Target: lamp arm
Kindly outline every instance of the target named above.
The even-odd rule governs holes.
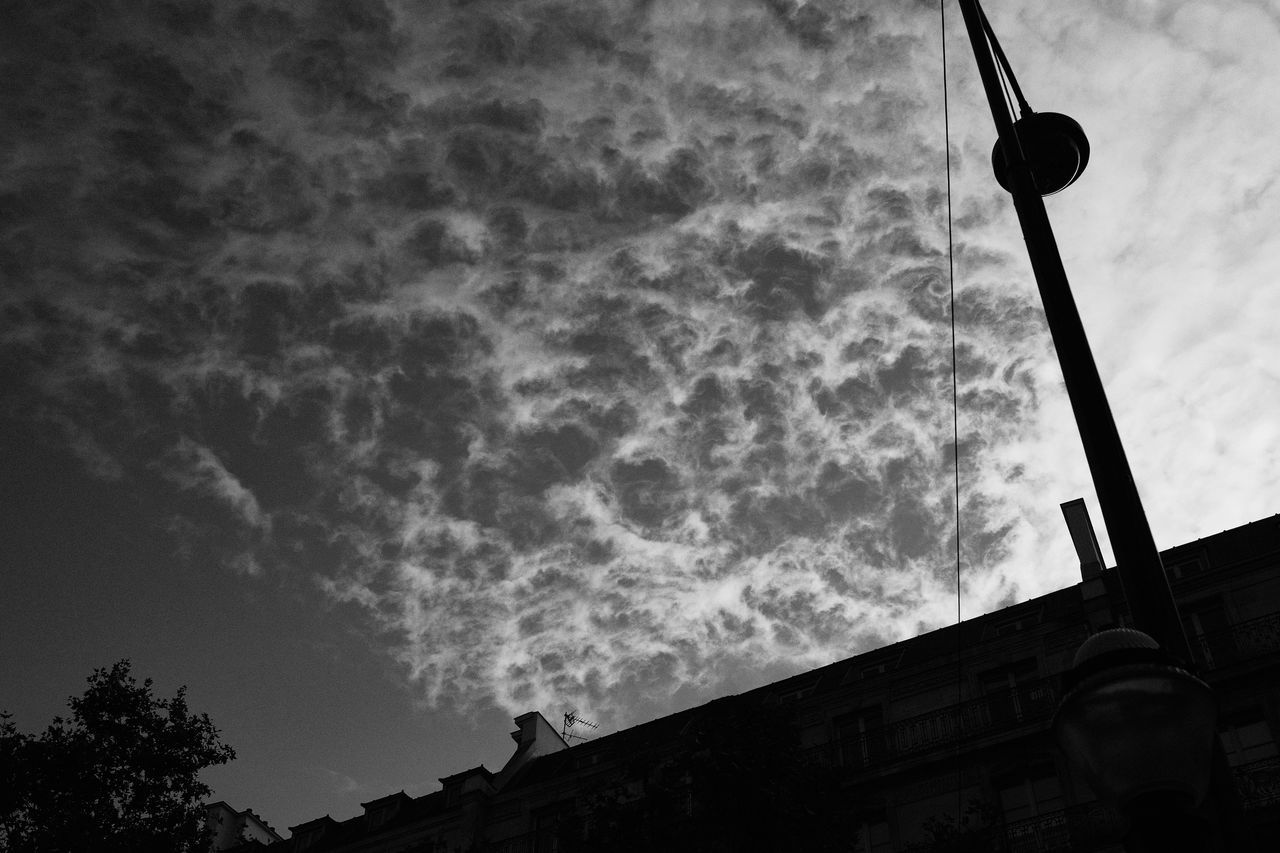
[[[1020,116],[1035,113],[1025,98],[1015,76],[1012,67],[1005,54],[983,9],[978,4],[978,10],[986,37],[995,56],[999,62],[1005,75],[1010,83],[1015,97],[1018,103]]]

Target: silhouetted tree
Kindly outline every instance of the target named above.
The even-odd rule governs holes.
[[[983,853],[995,849],[994,828],[997,812],[993,805],[982,800],[970,799],[959,822],[950,813],[927,818],[921,827],[929,837],[929,849],[935,853]]]
[[[0,849],[14,853],[59,853],[77,851],[149,853],[204,853],[209,847],[203,804],[211,790],[197,779],[204,767],[226,763],[235,757],[234,749],[220,742],[219,733],[206,714],[195,715],[189,711],[182,686],[170,700],[154,697],[150,678],[139,685],[131,674],[130,662],[124,659],[108,669],[96,669],[83,696],[69,699],[70,719],[57,717],[41,736],[19,733],[6,713],[0,726]]]

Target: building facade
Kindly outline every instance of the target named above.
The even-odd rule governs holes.
[[[283,840],[281,836],[259,816],[249,809],[238,811],[224,801],[218,801],[205,806],[206,826],[211,838],[211,851],[222,851],[238,847],[247,842],[260,847]]]
[[[417,798],[400,793],[362,804],[363,814],[341,822],[325,817],[291,828],[291,839],[266,845],[273,851],[471,851],[531,853],[601,850],[853,850],[869,853],[896,851],[1120,851],[1124,827],[1067,765],[1048,729],[1075,652],[1089,634],[1129,622],[1116,571],[1104,569],[1082,501],[1063,506],[1081,564],[1079,584],[974,619],[853,657],[770,685],[571,747],[540,713],[516,717],[515,752],[497,774],[481,766],[443,779],[441,790]],[[1264,849],[1280,849],[1280,762],[1274,733],[1280,730],[1280,520],[1280,515],[1170,549],[1162,554],[1202,678],[1212,685],[1218,701],[1221,740],[1243,801],[1244,817]]]

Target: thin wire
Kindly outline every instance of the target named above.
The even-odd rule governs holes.
[[[956,600],[957,623],[961,622],[961,588],[960,583],[961,561],[960,534],[960,479],[958,429],[958,396],[954,252],[950,150],[949,121],[949,99],[947,89],[946,49],[945,40],[945,0],[941,0],[940,7],[942,14],[942,44],[945,152],[947,200],[948,250],[952,372],[954,463],[956,544]]]
[[[956,697],[957,707],[962,701],[962,626],[960,468],[958,430],[958,383],[956,329],[954,253],[951,176],[946,40],[945,0],[940,0],[940,35],[942,50],[942,76],[944,103],[944,129],[947,199],[948,247],[953,405],[953,426],[956,551]],[[961,732],[957,731],[956,748],[956,804],[957,808],[956,827],[959,832],[962,816],[963,767]]]

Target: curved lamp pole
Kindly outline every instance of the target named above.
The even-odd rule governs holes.
[[[1153,638],[1174,663],[1191,670],[1193,663],[1190,647],[1071,291],[1041,196],[1063,189],[1078,177],[1088,159],[1088,144],[1078,123],[1054,113],[1033,113],[1023,99],[1002,52],[976,0],[958,0],[998,134],[993,160],[1000,183],[1011,193],[1105,523],[1117,562],[1117,570],[1135,627]],[[1233,850],[1249,849],[1249,843],[1239,836],[1239,801],[1225,757],[1215,735],[1212,781],[1223,836]],[[997,56],[1013,84],[1022,116],[1015,122],[1006,101],[996,65]]]

